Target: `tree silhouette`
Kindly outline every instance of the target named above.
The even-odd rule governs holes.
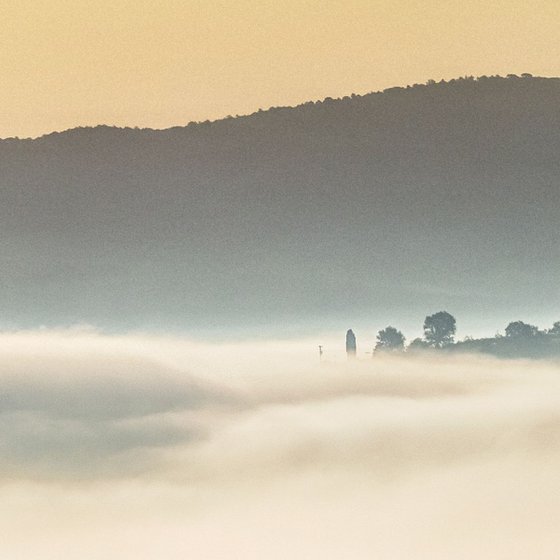
[[[375,351],[402,351],[404,348],[405,338],[402,332],[391,326],[389,326],[384,329],[379,331],[377,335],[377,342],[375,347]]]
[[[551,329],[548,330],[548,334],[556,335],[560,335],[560,321],[556,321],[553,325]]]
[[[440,348],[452,344],[454,335],[456,331],[456,320],[452,315],[445,311],[441,311],[430,316],[426,316],[423,327],[424,331],[424,337],[428,345],[436,348]]]
[[[522,321],[515,321],[509,323],[505,330],[506,336],[513,338],[530,337],[538,335],[538,327],[533,325],[527,324]]]
[[[409,351],[410,350],[418,350],[425,349],[428,347],[428,343],[424,340],[421,338],[416,338],[412,340],[408,346]]]

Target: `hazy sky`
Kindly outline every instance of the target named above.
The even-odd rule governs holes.
[[[555,0],[470,0],[180,0],[3,0],[0,6],[1,67],[0,96],[0,137],[36,135],[79,125],[106,124],[163,127],[280,105],[355,92],[362,93],[395,85],[472,74],[514,73],[529,72],[540,75],[560,75],[560,3]]]

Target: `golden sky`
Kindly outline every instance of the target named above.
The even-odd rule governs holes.
[[[160,128],[205,119],[245,113],[275,105],[291,105],[311,99],[372,91],[390,86],[465,75],[500,74],[530,72],[536,75],[560,75],[560,4],[559,0],[254,0],[0,0],[0,136],[32,136],[81,125],[109,124]]]

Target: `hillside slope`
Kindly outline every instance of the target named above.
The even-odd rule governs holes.
[[[412,315],[447,307],[459,316],[506,315],[513,320],[527,310],[543,313],[559,308],[558,267],[560,252],[557,230],[560,219],[560,79],[528,78],[460,80],[259,112],[250,116],[159,131],[109,128],[76,129],[31,140],[0,140],[0,257],[2,263],[0,301],[2,324],[16,326],[86,322],[112,328],[166,326],[190,329],[304,322],[316,325],[350,318]]]

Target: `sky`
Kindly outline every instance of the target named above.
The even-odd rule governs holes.
[[[469,75],[527,73],[546,76],[560,75],[559,4],[556,0],[470,0],[235,0],[90,0],[3,0],[0,6],[0,68],[0,137],[28,137],[79,126],[102,124],[162,128],[197,120],[214,119],[280,105],[292,105],[310,100],[368,92],[393,86]]]
[[[343,357],[343,340],[326,341],[325,361],[319,366],[317,355],[308,353],[309,341],[209,344],[178,337],[137,334],[109,336],[87,329],[26,331],[0,334],[0,448],[0,530],[3,556],[20,560],[98,560],[194,559],[199,560],[245,559],[366,560],[438,560],[459,559],[557,560],[560,540],[556,525],[560,510],[558,471],[560,464],[560,383],[557,363],[500,361],[484,357],[362,358],[349,364]]]

